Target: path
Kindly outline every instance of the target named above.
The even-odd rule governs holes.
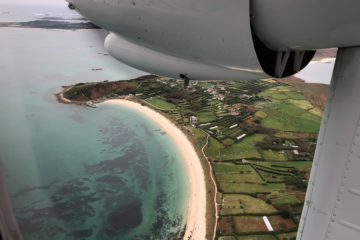
[[[216,236],[217,224],[218,219],[217,194],[218,190],[217,187],[216,182],[213,175],[213,170],[210,162],[207,156],[204,151],[205,149],[208,145],[210,135],[203,130],[202,130],[207,136],[206,140],[206,144],[203,146],[201,150],[203,155],[206,159],[209,166],[210,176],[212,181],[214,185],[215,191],[214,196],[215,214],[215,223],[214,227],[213,238],[212,239],[214,240]]]

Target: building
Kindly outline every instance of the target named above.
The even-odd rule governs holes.
[[[193,126],[195,126],[197,122],[197,118],[195,116],[191,116],[190,119],[190,124]]]

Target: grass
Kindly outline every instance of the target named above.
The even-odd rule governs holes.
[[[237,194],[225,194],[223,195],[224,203],[225,205],[230,207],[233,206],[241,206],[244,208],[242,209],[244,213],[272,213],[277,211],[272,205],[267,203],[261,199],[259,198],[255,198],[247,195]]]
[[[311,120],[316,122],[320,122],[321,121],[321,117],[318,116],[307,112],[308,113],[304,113],[301,117],[305,119]]]
[[[234,144],[232,147],[233,150],[246,151],[251,150],[255,147],[256,143],[262,141],[264,137],[264,135],[260,134],[256,134],[251,136],[246,137],[238,143]]]
[[[248,171],[253,171],[253,169],[251,166],[247,165],[237,165],[226,163],[224,164],[214,164],[213,168],[214,168],[215,173],[238,173],[241,171],[247,172]]]
[[[240,214],[245,213],[245,210],[242,204],[239,199],[240,198],[235,197],[231,197],[232,195],[224,195],[223,198],[223,203],[221,206],[220,214],[222,215],[233,214]],[[234,193],[233,195],[236,196]]]
[[[259,166],[260,165],[268,167],[272,167],[274,164],[278,166],[290,167],[299,168],[311,168],[312,164],[312,162],[310,161],[295,161],[277,162],[273,162],[255,161],[250,161],[254,163],[256,162]],[[276,168],[275,166],[274,168]]]
[[[241,183],[223,182],[219,182],[219,189],[224,193],[247,193],[266,192],[270,192],[273,190],[284,190],[285,188],[285,184],[280,183],[268,184],[257,184]]]
[[[286,196],[279,198],[272,199],[272,203],[273,202],[278,205],[289,204],[294,204],[299,203],[299,201],[296,197],[292,195],[287,195],[289,196]]]
[[[206,149],[206,154],[209,156],[215,157],[219,155],[220,155],[221,150],[224,149],[224,145],[222,144],[214,138],[213,137],[209,137],[209,140],[208,145]]]
[[[265,106],[265,111],[269,116],[261,121],[262,126],[269,128],[286,131],[303,132],[318,132],[319,130],[321,119],[319,116],[306,112],[305,110],[293,104],[289,103],[283,103],[279,104],[269,104]]]
[[[273,104],[272,109],[278,110],[282,113],[285,113],[289,115],[290,116],[297,116],[303,114],[305,111],[303,109],[299,108],[296,106],[290,103],[283,103],[278,105],[274,105]]]
[[[316,133],[319,132],[320,128],[320,121],[314,121],[304,117],[302,117],[298,119],[298,123],[299,123],[301,127],[299,128],[304,132],[312,132]]]
[[[225,155],[216,157],[215,160],[220,161],[234,160],[238,159],[242,159],[257,158],[257,159],[261,158],[261,156],[259,152],[255,149],[251,150],[248,150],[250,151],[236,153],[230,154]]]
[[[286,95],[292,99],[297,100],[304,100],[305,98],[301,93],[292,91],[289,91],[285,93]]]
[[[267,117],[267,114],[261,110],[260,110],[256,112],[255,115],[256,117],[263,118]]]
[[[318,132],[321,120],[320,116],[322,113],[309,102],[305,98],[300,92],[292,91],[290,87],[286,87],[280,86],[264,91],[258,95],[262,97],[270,98],[273,102],[266,105],[263,110],[257,112],[257,117],[262,118],[261,123],[263,127],[286,131],[301,132]]]
[[[214,112],[200,112],[196,114],[197,119],[198,117],[199,122],[207,122],[215,120],[216,118],[213,113]]]
[[[320,109],[316,108],[314,108],[310,110],[309,113],[316,115],[320,117],[322,117],[323,113]]]
[[[239,142],[232,145],[228,147],[226,147],[219,142],[213,138],[209,138],[209,145],[206,151],[207,155],[214,158],[216,160],[227,160],[231,159],[252,158],[261,158],[260,154],[255,147],[256,143],[262,141],[265,135],[260,134],[256,134],[251,136],[246,137]]]
[[[251,166],[247,165],[242,165],[222,164],[214,164],[214,170],[216,178],[217,181],[234,182],[247,182],[260,183],[264,183],[264,182]]]
[[[287,95],[280,93],[274,93],[270,96],[275,99],[280,100],[288,99],[289,97]]]
[[[260,169],[258,169],[259,172],[265,181],[270,182],[283,182],[285,180],[285,176],[280,175],[266,172]],[[274,169],[275,171],[277,170],[275,169]]]
[[[197,147],[198,148],[200,149],[205,145],[206,141],[206,134],[201,130],[200,129],[191,127],[191,131],[192,135],[195,140],[194,143]]]
[[[284,151],[268,150],[262,150],[261,153],[264,159],[267,160],[283,161],[287,161],[288,159]]]
[[[291,87],[289,86],[278,86],[271,89],[273,89],[273,90],[285,92],[292,91]]]
[[[289,117],[285,116],[287,115],[280,116],[282,115],[278,115],[274,116],[270,116],[265,119],[261,121],[262,126],[268,128],[269,128],[286,131],[301,131],[300,126],[297,124],[296,119],[297,118]]]
[[[305,100],[292,100],[292,98],[289,102],[300,108],[305,110],[309,110],[313,108],[313,106],[309,101]]]
[[[223,140],[222,139],[222,143],[226,146],[229,146],[233,144],[234,144],[234,140],[231,139],[231,138],[227,138]]]
[[[267,231],[267,228],[264,222],[263,221],[262,217],[254,216],[240,216],[238,217],[234,217],[233,219],[235,226],[236,232],[240,233],[243,232],[248,232],[263,231]]]
[[[148,103],[157,108],[165,110],[171,110],[175,108],[175,105],[164,100],[163,98],[159,97],[154,97],[149,100],[147,100]]]
[[[242,174],[238,173],[236,174],[220,173],[216,173],[216,178],[218,181],[237,182],[245,182],[260,183],[264,183],[264,182],[255,171],[250,172],[252,173],[246,173]]]
[[[268,234],[270,235],[255,235],[241,236],[236,239],[238,240],[278,240],[277,238],[272,235]]]
[[[273,91],[269,89],[270,90],[266,90],[258,94],[258,96],[266,98],[271,97],[273,93]]]
[[[237,206],[236,203],[230,203],[228,204],[223,205],[220,211],[220,214],[223,215],[228,215],[241,214],[245,213],[244,209],[242,209],[240,203]]]
[[[300,98],[299,97],[296,92],[291,92],[291,87],[285,86],[278,86],[264,91],[257,95],[261,97],[276,99],[277,100],[285,100],[290,98],[294,99],[298,99]],[[301,94],[299,95],[303,97],[300,99],[304,99],[304,98]]]

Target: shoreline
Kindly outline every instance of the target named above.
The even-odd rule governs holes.
[[[161,126],[166,133],[171,137],[177,146],[181,153],[185,162],[189,179],[190,190],[187,210],[185,234],[183,239],[193,239],[195,240],[206,239],[206,188],[204,172],[201,162],[192,143],[188,139],[185,134],[168,119],[154,110],[135,102],[121,99],[105,100],[104,103],[106,103],[121,105],[137,110],[151,119]]]

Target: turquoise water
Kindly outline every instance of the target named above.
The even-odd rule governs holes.
[[[120,63],[106,55],[97,30],[81,30],[77,31],[30,29],[0,28],[0,161],[4,169],[12,204],[22,233],[25,239],[175,239],[180,235],[184,227],[184,220],[188,195],[188,185],[186,169],[178,150],[169,136],[164,133],[157,124],[134,110],[110,104],[101,104],[95,109],[82,106],[67,105],[56,102],[54,93],[61,91],[61,86],[81,82],[125,79],[145,74]],[[92,71],[91,68],[103,68],[103,71]]]

